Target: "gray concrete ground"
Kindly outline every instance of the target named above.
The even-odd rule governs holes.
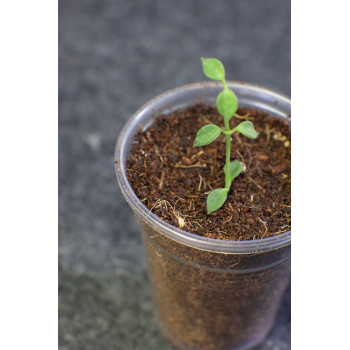
[[[253,1],[167,0],[158,1],[144,0],[67,0],[59,3],[59,267],[59,348],[63,350],[98,349],[136,350],[171,349],[159,335],[154,317],[141,239],[130,209],[122,198],[116,183],[113,160],[115,142],[122,127],[131,114],[149,99],[166,90],[190,82],[206,80],[202,73],[199,57],[219,57],[225,65],[228,79],[257,83],[290,95],[290,1],[278,0]],[[259,349],[290,350],[290,290],[287,291],[275,328]]]

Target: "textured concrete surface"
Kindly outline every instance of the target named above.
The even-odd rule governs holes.
[[[122,198],[116,183],[113,160],[115,142],[122,127],[131,114],[149,99],[166,90],[190,82],[206,80],[202,74],[199,56],[219,57],[226,66],[228,79],[257,83],[290,95],[290,2],[283,0],[250,1],[168,0],[157,1],[145,0],[73,0],[59,2],[59,252],[59,349],[151,349],[172,349],[162,339],[158,332],[154,317],[141,239],[130,209]],[[290,350],[290,292],[288,290],[274,329],[259,349]]]

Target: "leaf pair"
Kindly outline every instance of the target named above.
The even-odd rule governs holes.
[[[221,128],[215,125],[204,125],[198,132],[195,139],[194,143],[194,147],[204,146],[209,144],[215,140],[221,133],[225,133]],[[254,129],[252,122],[248,121],[244,121],[236,127],[229,132],[232,133],[237,131],[249,138],[254,139],[260,134]]]
[[[203,65],[203,71],[205,75],[209,78],[213,80],[218,80],[222,82],[224,86],[224,88],[220,93],[217,98],[216,103],[217,108],[219,112],[224,118],[227,122],[233,117],[237,110],[238,106],[238,100],[236,96],[232,90],[228,89],[226,84],[225,77],[225,72],[224,67],[220,61],[214,58],[201,58]]]

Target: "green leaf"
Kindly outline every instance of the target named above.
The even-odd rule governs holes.
[[[236,96],[233,91],[227,88],[224,88],[220,93],[217,98],[216,103],[217,108],[219,112],[226,120],[230,120],[237,110],[238,106],[238,101]]]
[[[220,134],[223,131],[218,126],[214,125],[206,125],[201,128],[198,132],[194,142],[194,147],[203,146],[207,145],[214,141]]]
[[[209,78],[213,80],[221,80],[225,79],[225,72],[223,64],[217,59],[213,58],[201,58],[203,67],[203,71],[205,75]]]
[[[231,182],[242,172],[243,168],[243,164],[237,160],[235,160],[229,163],[228,175]]]
[[[208,216],[211,212],[215,211],[221,207],[225,202],[227,198],[228,190],[229,189],[223,188],[219,188],[210,192],[207,198],[207,210]]]
[[[236,127],[235,126],[234,130],[238,131],[245,136],[252,139],[255,139],[259,134],[254,128],[253,123],[249,121],[245,121],[241,123]]]

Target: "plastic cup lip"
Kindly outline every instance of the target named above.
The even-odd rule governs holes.
[[[201,90],[202,89],[219,86],[222,83],[216,82],[200,82],[185,85],[169,90],[157,96],[146,103],[132,115],[123,128],[117,140],[114,157],[117,179],[122,193],[127,202],[138,217],[157,231],[161,232],[169,238],[187,246],[202,250],[219,253],[230,254],[251,254],[267,252],[287,246],[291,244],[291,231],[289,230],[280,234],[270,237],[261,239],[246,241],[242,241],[222,240],[204,237],[180,229],[162,220],[143,204],[134,192],[128,180],[125,164],[127,153],[127,145],[132,142],[135,130],[139,130],[143,126],[142,119],[155,109],[159,109],[159,105],[164,106],[167,99],[174,95],[195,89]],[[265,95],[282,104],[290,107],[291,102],[288,97],[269,89],[256,85],[243,82],[230,82],[226,82],[231,89],[242,88],[249,93],[256,94]]]

